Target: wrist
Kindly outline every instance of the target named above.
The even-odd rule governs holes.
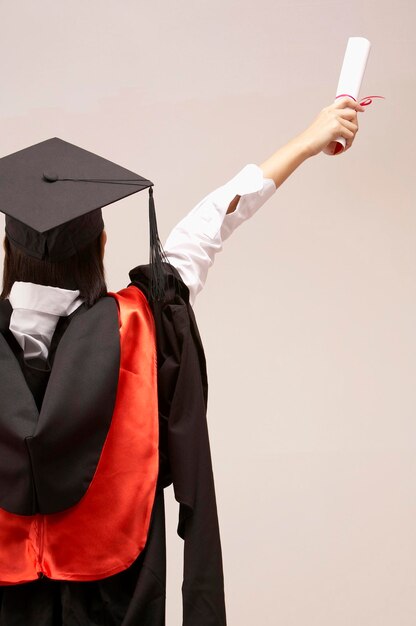
[[[263,172],[264,177],[273,179],[277,188],[312,154],[311,146],[304,135],[300,134],[289,141],[275,152],[275,153],[259,166]]]
[[[298,154],[300,159],[305,160],[315,155],[310,142],[304,134],[305,133],[301,133],[296,136],[289,142],[293,145],[295,150]]]

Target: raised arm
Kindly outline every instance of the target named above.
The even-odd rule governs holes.
[[[341,154],[334,152],[334,139],[340,135],[346,138],[346,145],[343,153],[350,148],[358,128],[356,111],[364,112],[365,108],[350,98],[345,97],[322,109],[319,114],[308,128],[279,149],[260,165],[265,177],[273,179],[277,189],[304,160],[321,152],[332,155]],[[240,196],[236,196],[228,207],[227,213],[233,212],[237,206]]]
[[[171,232],[164,246],[169,262],[177,268],[185,284],[189,287],[191,304],[194,304],[196,296],[205,284],[208,271],[214,262],[215,256],[222,248],[223,241],[228,238],[238,225],[252,216],[274,193],[277,189],[303,161],[323,151],[328,154],[334,154],[334,139],[342,135],[346,140],[346,146],[342,154],[350,148],[358,129],[357,112],[366,109],[347,96],[337,100],[327,107],[323,108],[309,127],[275,152],[260,165],[248,164],[229,181],[206,196],[181,220]]]

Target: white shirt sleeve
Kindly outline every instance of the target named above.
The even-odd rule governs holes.
[[[208,271],[214,262],[215,255],[222,250],[222,244],[240,224],[248,219],[271,197],[276,190],[276,186],[272,178],[264,178],[262,169],[257,164],[247,164],[230,180],[204,197],[173,229],[167,238],[164,248],[168,260],[178,271],[190,292],[190,303],[194,304],[196,296],[204,286]],[[236,208],[232,213],[226,213],[230,203],[237,194],[241,196]]]

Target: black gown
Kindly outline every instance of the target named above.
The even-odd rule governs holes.
[[[204,351],[192,308],[189,303],[189,292],[174,267],[166,265],[167,294],[164,302],[151,304],[156,326],[158,365],[159,435],[159,475],[146,545],[134,563],[127,569],[113,576],[97,581],[81,582],[52,580],[44,576],[33,582],[0,587],[0,626],[165,626],[166,576],[166,553],[164,488],[173,483],[175,498],[179,504],[178,534],[184,541],[183,582],[183,626],[226,626],[226,616],[222,556],[206,412],[208,387]],[[12,310],[9,300],[0,301],[0,332],[5,340],[2,350],[12,350],[19,364],[39,410],[44,396],[57,347],[74,317],[81,315],[87,309],[84,304],[70,315],[59,319],[51,344],[47,363],[31,361],[30,366],[23,360],[23,352],[8,327]],[[131,282],[148,295],[150,269],[148,265],[135,267],[129,274]],[[6,419],[7,407],[0,400],[0,419]],[[0,371],[4,363],[0,349]]]

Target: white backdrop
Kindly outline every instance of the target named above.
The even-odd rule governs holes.
[[[366,36],[372,44],[361,96],[381,94],[359,117],[360,127],[353,146],[345,155],[334,158],[321,154],[303,163],[252,220],[236,231],[217,260],[194,307],[207,354],[210,392],[208,417],[223,549],[229,626],[352,626],[413,626],[416,622],[416,485],[415,371],[416,367],[416,229],[414,181],[415,7],[412,1],[337,1],[221,0],[138,3],[131,0],[7,2],[0,0],[1,155],[56,135],[126,166],[153,181],[160,232],[164,240],[172,226],[206,194],[229,179],[248,162],[259,163],[312,122],[321,108],[332,103],[348,36]],[[114,291],[127,284],[129,268],[148,260],[147,192],[103,209],[108,237],[106,260],[109,288]],[[166,491],[168,555],[167,626],[181,625],[182,540],[176,535],[178,509],[171,488]]]

